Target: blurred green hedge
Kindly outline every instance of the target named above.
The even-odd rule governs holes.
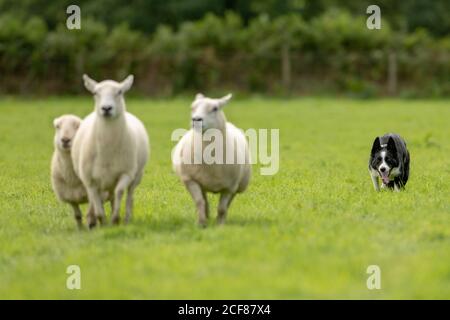
[[[80,77],[86,73],[99,80],[107,78],[121,79],[131,72],[136,76],[135,92],[151,95],[165,96],[187,92],[224,90],[273,94],[346,94],[363,97],[392,94],[408,97],[443,96],[450,95],[450,37],[437,38],[420,29],[410,33],[395,31],[383,20],[382,30],[367,30],[365,16],[353,16],[345,11],[332,9],[306,22],[298,14],[288,14],[273,18],[263,14],[245,23],[232,11],[221,17],[210,14],[195,22],[184,22],[177,29],[162,25],[150,36],[130,29],[127,24],[121,24],[109,29],[102,23],[91,19],[82,19],[82,30],[68,30],[64,24],[49,31],[45,22],[37,17],[22,20],[16,16],[5,14],[0,16],[0,92],[8,94],[70,94],[84,92]]]

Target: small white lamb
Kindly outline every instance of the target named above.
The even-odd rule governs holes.
[[[58,199],[71,205],[73,209],[78,228],[82,228],[82,214],[79,205],[88,202],[87,193],[81,181],[75,173],[72,162],[71,155],[71,151],[73,140],[81,123],[81,119],[73,115],[64,115],[55,119],[53,123],[55,128],[54,144],[55,148],[52,159],[51,166],[51,180],[53,189]]]
[[[231,94],[219,99],[208,98],[201,94],[197,94],[192,106],[192,127],[181,139],[176,146],[172,156],[173,168],[190,193],[196,205],[199,217],[198,222],[200,226],[206,226],[209,210],[207,198],[207,192],[220,193],[217,221],[220,225],[225,222],[227,211],[235,195],[244,191],[248,186],[251,174],[250,154],[247,141],[243,132],[227,121],[222,110],[223,106],[227,104],[231,98]],[[195,158],[203,159],[204,150],[210,149],[212,143],[222,146],[222,150],[215,150],[219,154],[214,154],[215,157],[221,159],[221,163],[215,162],[208,162],[196,163]],[[210,132],[217,132],[223,140],[207,139],[201,138]],[[195,141],[201,141],[202,148],[195,147]],[[230,156],[230,152],[233,163],[226,162],[226,158]],[[244,159],[238,163],[237,158]]]
[[[128,76],[124,81],[119,83],[111,80],[106,80],[98,83],[84,74],[84,85],[94,95],[95,103],[95,110],[83,120],[73,144],[72,158],[75,170],[86,188],[88,194],[90,210],[92,209],[95,214],[88,215],[88,224],[90,228],[95,227],[97,218],[102,225],[106,222],[106,218],[101,196],[102,192],[108,192],[113,199],[112,222],[118,225],[120,218],[120,205],[124,192],[127,191],[126,210],[125,222],[129,222],[132,214],[133,200],[133,194],[135,189],[140,182],[144,173],[144,168],[149,157],[149,139],[144,126],[140,120],[126,111],[124,95],[131,87],[133,82],[133,75]]]

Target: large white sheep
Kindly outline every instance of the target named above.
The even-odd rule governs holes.
[[[127,190],[126,211],[125,222],[129,222],[132,215],[134,190],[141,181],[149,155],[149,140],[145,127],[139,119],[126,111],[124,95],[131,87],[133,82],[133,75],[128,76],[124,81],[119,83],[111,80],[97,82],[85,75],[83,77],[85,87],[94,95],[95,103],[95,110],[83,120],[73,144],[72,157],[75,170],[86,188],[88,195],[90,208],[95,214],[88,215],[88,224],[90,228],[96,226],[96,218],[102,224],[106,223],[106,218],[101,196],[102,192],[108,192],[113,200],[113,207],[111,219],[114,224],[118,224],[120,220],[120,207],[123,194]]]
[[[51,166],[51,180],[53,189],[58,199],[63,202],[70,204],[73,209],[78,228],[82,228],[82,214],[79,205],[88,201],[86,190],[81,181],[75,173],[72,162],[71,155],[71,151],[73,140],[81,123],[81,119],[73,115],[64,115],[55,119],[53,123],[55,128],[54,144],[55,148],[52,159]]]
[[[209,210],[207,198],[207,192],[220,193],[217,221],[220,225],[225,222],[228,208],[236,194],[244,191],[248,186],[251,174],[250,154],[247,141],[243,132],[227,121],[222,109],[231,99],[231,94],[219,99],[208,98],[198,93],[192,105],[191,117],[192,121],[192,127],[181,139],[176,146],[172,155],[173,168],[190,193],[196,205],[198,212],[198,222],[200,226],[206,226]],[[208,154],[207,149],[215,160],[204,159],[203,155]],[[201,143],[201,149],[196,145],[197,141]]]

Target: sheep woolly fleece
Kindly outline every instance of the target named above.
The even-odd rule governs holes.
[[[251,174],[251,168],[248,144],[243,132],[227,121],[222,109],[231,99],[231,94],[220,99],[210,99],[198,93],[192,105],[192,116],[193,126],[196,121],[201,121],[202,130],[191,128],[181,139],[175,147],[172,158],[173,168],[190,193],[197,207],[200,225],[205,227],[209,212],[206,192],[221,193],[218,210],[218,223],[225,223],[227,211],[235,195],[244,191],[248,186]],[[245,152],[245,161],[241,163],[229,164],[207,163],[196,164],[192,161],[187,164],[184,160],[189,157],[193,160],[198,149],[194,148],[194,141],[196,141],[196,135],[202,135],[209,129],[216,129],[222,133],[224,150],[223,154],[226,158],[226,150],[233,150],[237,159],[237,152]],[[208,147],[212,142],[201,139],[203,145],[202,150]]]
[[[73,115],[64,115],[54,120],[55,133],[54,142],[55,149],[52,157],[51,166],[51,180],[53,189],[58,199],[63,202],[69,203],[73,208],[75,218],[79,227],[81,227],[82,221],[82,216],[79,205],[88,201],[86,190],[81,181],[75,173],[71,157],[71,147],[74,138],[81,123],[81,119]]]
[[[103,224],[106,220],[102,201],[100,196],[102,192],[109,192],[114,200],[112,219],[112,223],[118,223],[120,219],[120,205],[123,194],[127,191],[125,223],[130,220],[132,213],[134,190],[140,182],[144,173],[144,169],[149,157],[149,140],[145,127],[139,119],[126,111],[124,93],[129,90],[133,82],[133,76],[127,77],[124,81],[119,83],[111,80],[106,80],[98,83],[84,74],[83,78],[86,88],[94,95],[95,103],[95,110],[83,120],[75,139],[72,154],[75,171],[85,186],[88,194],[90,206],[94,209],[95,215],[88,216],[88,223],[91,228],[96,225],[96,218]]]

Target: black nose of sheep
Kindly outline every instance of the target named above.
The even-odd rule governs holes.
[[[109,115],[110,115],[113,108],[112,106],[108,105],[104,106],[101,107],[103,108],[101,108],[104,115],[108,116]]]

